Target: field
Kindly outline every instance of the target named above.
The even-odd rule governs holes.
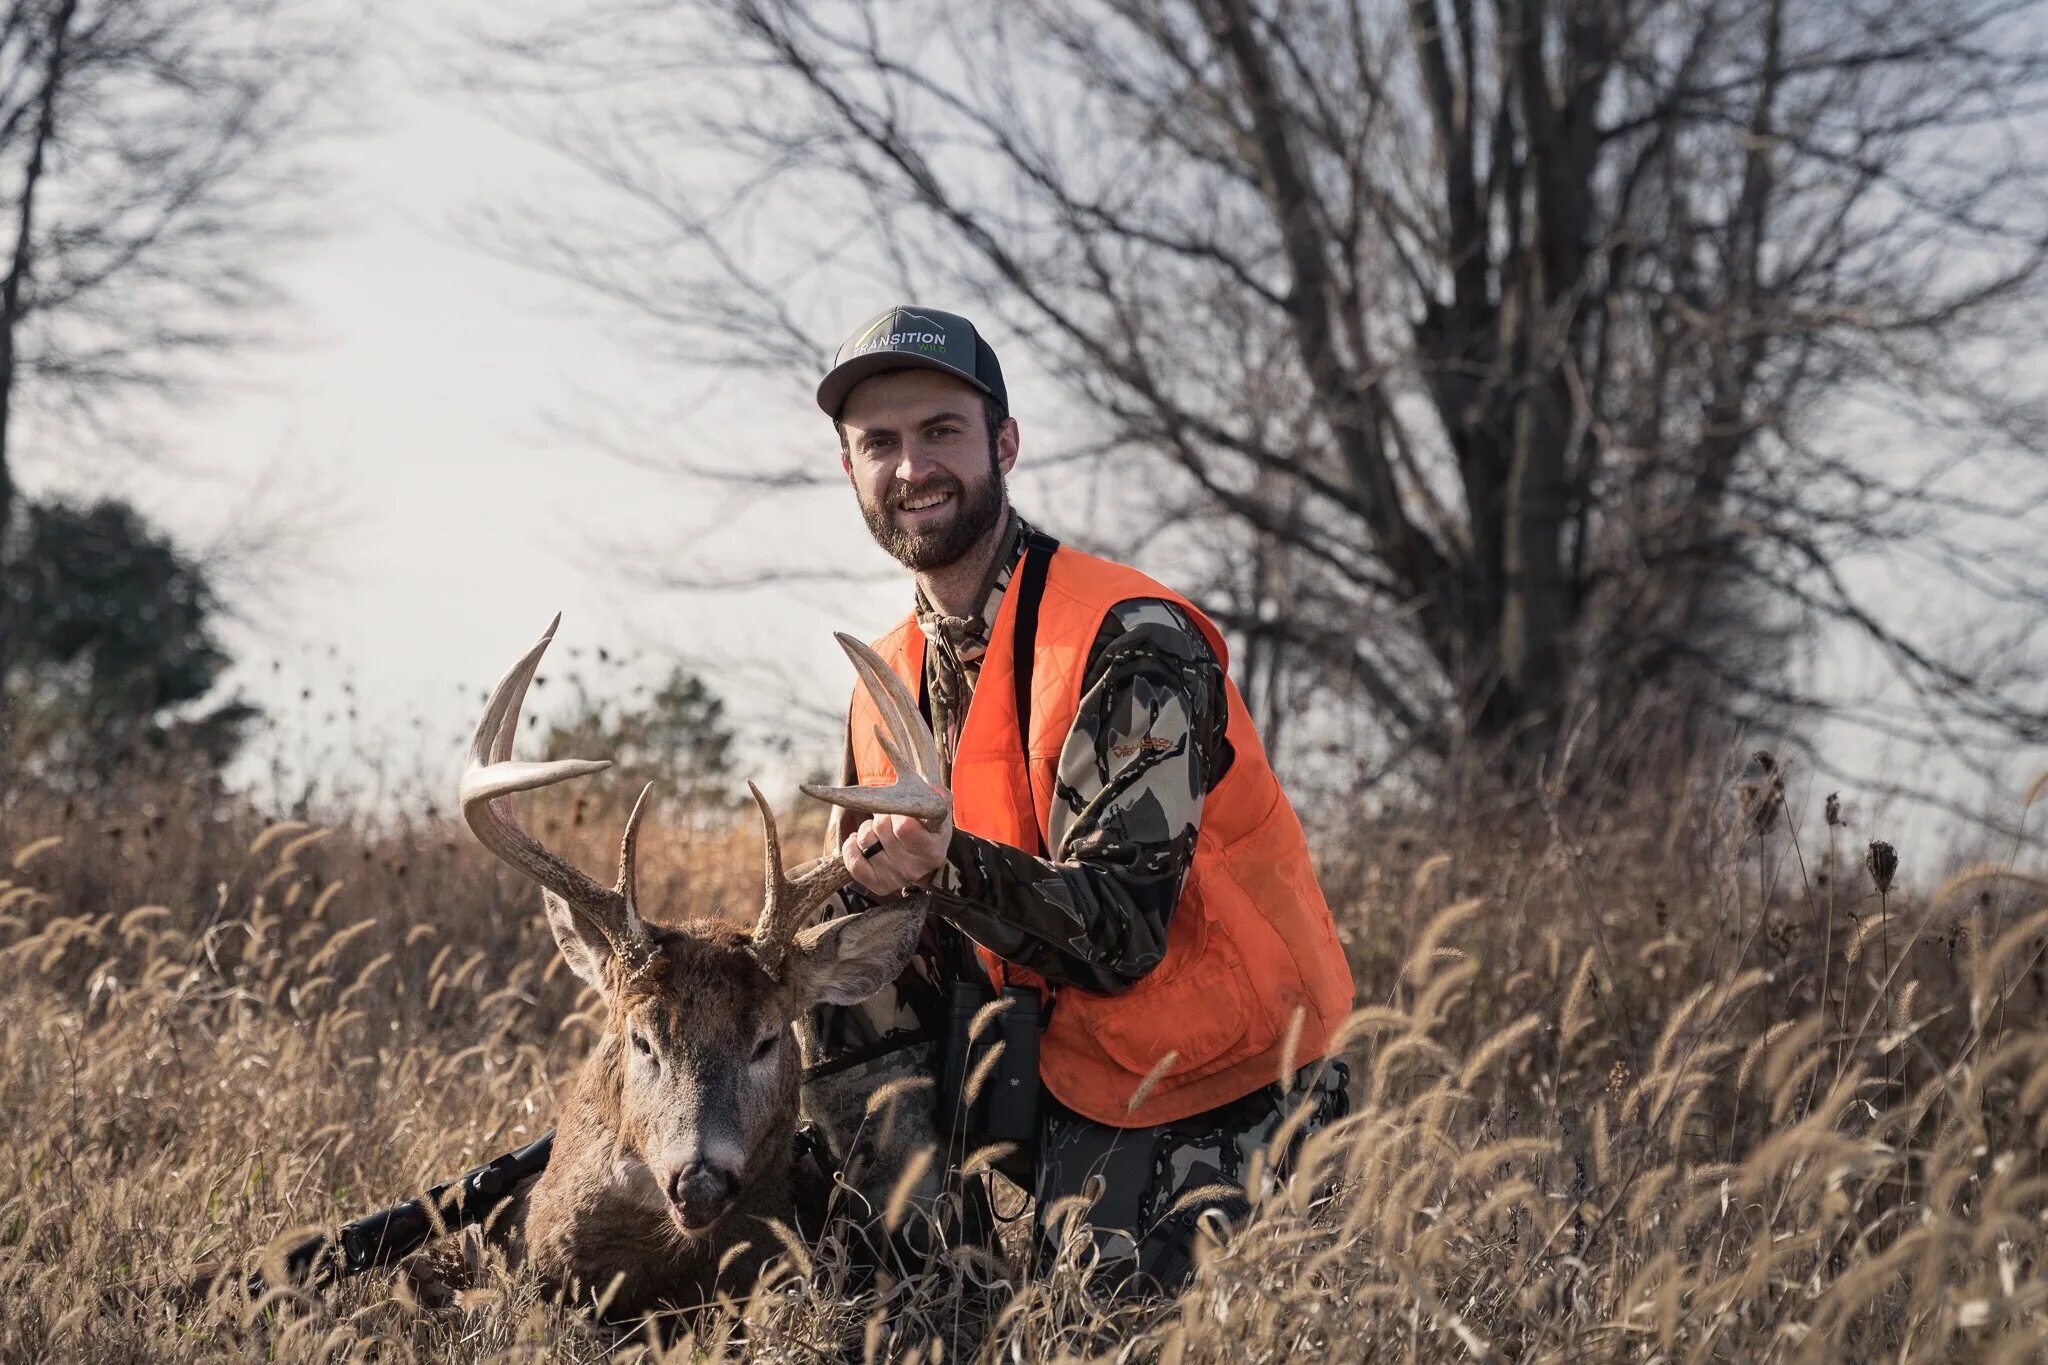
[[[274,1256],[291,1234],[363,1214],[540,1134],[598,1019],[557,957],[532,892],[439,816],[391,824],[266,822],[244,803],[170,780],[136,781],[109,798],[0,795],[0,1359],[769,1359],[934,1360],[976,1335],[987,1359],[1323,1360],[2039,1360],[2048,1350],[2048,1179],[2047,881],[2013,855],[1935,887],[1924,869],[1888,870],[1884,830],[1841,826],[1828,810],[1784,810],[1777,773],[1745,787],[1695,782],[1605,808],[1354,828],[1324,868],[1361,990],[1347,1045],[1357,1079],[1352,1117],[1307,1145],[1306,1174],[1208,1256],[1179,1302],[1135,1307],[1098,1302],[1072,1264],[974,1303],[948,1273],[850,1291],[832,1243],[773,1274],[756,1295],[668,1336],[597,1329],[491,1266],[450,1304],[428,1303],[405,1275],[375,1274],[330,1291],[182,1302],[174,1291],[196,1262]],[[737,818],[684,837],[658,826],[642,844],[648,903],[752,909],[758,898],[756,834]],[[531,807],[530,827],[606,868],[622,812],[589,798]]]

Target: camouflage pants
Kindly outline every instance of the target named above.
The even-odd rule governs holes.
[[[1176,1288],[1191,1270],[1196,1222],[1211,1209],[1234,1221],[1249,1208],[1242,1191],[1253,1157],[1301,1105],[1311,1106],[1295,1141],[1349,1113],[1348,1069],[1340,1059],[1304,1066],[1287,1086],[1273,1083],[1232,1103],[1164,1125],[1137,1129],[1110,1128],[1067,1110],[1041,1088],[1038,1150],[1032,1173],[1035,1241],[1042,1261],[1059,1229],[1045,1225],[1046,1211],[1070,1196],[1088,1196],[1087,1218],[1097,1263],[1109,1277],[1141,1287],[1143,1275],[1165,1288]],[[804,1083],[804,1110],[839,1163],[856,1221],[877,1216],[900,1190],[900,1176],[920,1150],[935,1152],[907,1199],[923,1216],[906,1220],[897,1238],[905,1244],[885,1256],[877,1238],[876,1265],[917,1266],[937,1250],[935,1239],[993,1247],[997,1224],[983,1176],[961,1181],[955,1164],[967,1154],[961,1140],[948,1141],[937,1105],[941,1047],[925,1042]],[[858,1007],[822,1006],[810,1021],[804,1049],[812,1061],[844,1047],[872,1047],[892,1036],[927,1027],[897,989],[886,988]],[[1184,1195],[1211,1186],[1234,1186],[1238,1196],[1174,1208]],[[878,1110],[872,1102],[879,1091],[898,1096]],[[1269,1177],[1284,1178],[1287,1152]]]
[[[1037,1170],[1035,1239],[1041,1259],[1051,1254],[1062,1229],[1045,1225],[1046,1214],[1072,1195],[1088,1199],[1086,1218],[1099,1272],[1128,1291],[1177,1290],[1191,1272],[1197,1223],[1212,1212],[1234,1223],[1250,1210],[1244,1186],[1254,1159],[1292,1114],[1307,1105],[1309,1115],[1295,1130],[1286,1152],[1269,1154],[1265,1182],[1270,1189],[1284,1179],[1300,1140],[1349,1112],[1348,1067],[1336,1059],[1303,1067],[1286,1087],[1276,1082],[1232,1103],[1164,1125],[1135,1129],[1112,1128],[1082,1117],[1045,1095]],[[1210,1187],[1218,1187],[1207,1196],[1187,1197]]]

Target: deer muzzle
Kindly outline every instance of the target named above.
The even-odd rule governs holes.
[[[672,1215],[685,1231],[695,1234],[708,1229],[732,1206],[739,1187],[737,1174],[724,1166],[700,1159],[676,1170],[671,1176],[666,1187]]]

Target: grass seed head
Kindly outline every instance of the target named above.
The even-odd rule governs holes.
[[[1889,894],[1898,868],[1898,856],[1894,847],[1886,841],[1871,841],[1866,852],[1866,866],[1879,895]]]
[[[1751,832],[1758,838],[1766,837],[1775,827],[1784,803],[1784,776],[1775,757],[1768,750],[1756,750],[1753,760],[1762,778],[1741,783],[1737,793],[1741,813]]]

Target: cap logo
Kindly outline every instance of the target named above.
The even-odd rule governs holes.
[[[879,350],[924,351],[943,358],[950,348],[944,327],[928,317],[909,310],[898,310],[879,319],[869,328],[854,339],[849,349],[853,357]]]

